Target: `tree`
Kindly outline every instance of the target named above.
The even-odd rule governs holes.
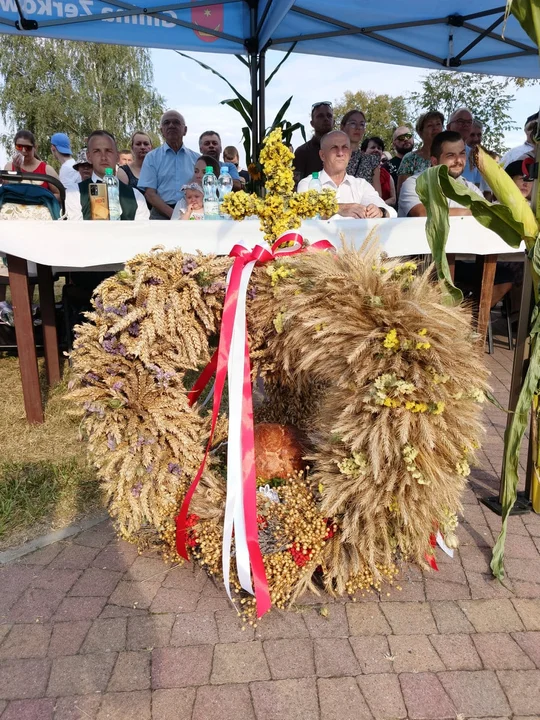
[[[373,92],[358,91],[354,93],[346,90],[342,99],[334,105],[334,118],[336,127],[339,127],[343,115],[350,110],[359,109],[365,114],[367,127],[366,132],[366,137],[373,136],[379,136],[384,140],[386,149],[391,149],[392,135],[397,126],[409,124],[409,117],[406,99],[402,96],[378,95]]]
[[[104,129],[114,134],[120,147],[128,144],[131,134],[138,129],[157,135],[159,119],[163,111],[164,99],[153,88],[153,70],[150,55],[147,49],[36,38],[4,36],[0,45],[0,112],[9,130],[28,129],[35,134],[38,153],[42,159],[50,159],[50,136],[59,130],[68,134],[75,149],[83,147],[86,138],[93,130]],[[1,135],[0,139],[8,151],[12,149],[12,133]]]
[[[508,112],[515,96],[510,91],[516,87],[514,79],[508,78],[497,78],[486,75],[445,71],[435,71],[428,74],[422,81],[422,91],[410,94],[409,103],[411,112],[416,116],[427,110],[440,110],[447,120],[454,111],[460,107],[466,107],[482,122],[484,127],[482,144],[487,148],[501,153],[507,149],[504,144],[504,136],[506,132],[517,128]]]

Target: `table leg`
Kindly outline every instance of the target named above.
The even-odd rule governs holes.
[[[29,290],[27,260],[7,254],[7,260],[15,326],[16,337],[26,416],[29,423],[43,423],[44,418],[40,387]]]
[[[456,258],[455,254],[447,254],[447,261],[449,266],[450,274],[452,281],[454,281],[455,277],[455,258]]]
[[[49,266],[38,264],[37,267],[41,316],[42,320],[44,351],[46,365],[47,377],[49,385],[57,384],[61,380],[59,351],[56,324],[54,289],[52,270]]]
[[[493,291],[497,260],[498,255],[485,255],[484,259],[478,317],[477,330],[479,337],[479,342],[482,347],[484,346],[490,315]]]

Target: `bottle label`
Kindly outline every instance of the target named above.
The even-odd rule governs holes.
[[[219,202],[215,200],[205,200],[204,203],[204,211],[205,219],[219,219]]]

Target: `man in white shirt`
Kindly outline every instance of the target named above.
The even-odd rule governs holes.
[[[446,130],[436,135],[432,142],[431,151],[431,166],[446,165],[450,176],[454,179],[462,183],[483,198],[482,192],[477,186],[463,177],[467,157],[465,144],[460,133]],[[427,216],[426,209],[420,200],[416,191],[416,183],[418,175],[410,176],[403,184],[399,195],[398,217],[423,217]],[[470,210],[457,204],[454,200],[449,200],[450,215],[471,215]]]
[[[533,139],[536,134],[537,129],[539,114],[537,113],[528,117],[524,128],[526,135],[526,142],[523,144],[513,148],[506,152],[501,159],[501,164],[504,169],[511,163],[521,158],[526,155],[533,153],[535,148],[535,144]]]
[[[96,130],[88,137],[87,160],[92,166],[92,176],[73,188],[68,189],[66,196],[66,212],[69,220],[90,220],[89,189],[90,184],[103,182],[106,168],[116,168],[118,157],[118,151],[114,136],[104,130]],[[120,182],[119,184],[120,202],[123,212],[120,220],[149,220],[149,212],[144,196],[135,188]]]
[[[396,211],[385,203],[374,188],[365,180],[348,175],[346,171],[351,156],[350,140],[346,133],[339,131],[331,131],[322,137],[320,147],[320,156],[323,163],[323,169],[318,176],[323,189],[332,189],[336,191],[338,206],[338,216],[354,218],[369,218],[396,217]],[[298,192],[308,191],[311,177],[305,177],[298,183]]]
[[[69,139],[65,133],[55,133],[51,138],[51,152],[60,166],[59,177],[66,190],[75,188],[81,180],[80,174],[74,169],[75,161],[73,157]]]

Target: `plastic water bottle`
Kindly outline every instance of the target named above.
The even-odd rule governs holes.
[[[109,220],[113,221],[117,221],[121,220],[122,210],[120,202],[119,189],[119,181],[113,173],[113,168],[106,168],[105,173],[104,181],[107,187],[108,204],[109,212]]]
[[[203,188],[204,198],[203,203],[205,220],[219,220],[219,214],[218,181],[211,166],[207,166],[203,178]]]
[[[311,180],[310,178],[308,189],[311,190],[316,190],[317,192],[321,192],[322,190],[322,186],[321,182],[319,178],[319,172],[313,172],[312,175]]]
[[[312,176],[309,182],[308,190],[315,190],[318,192],[322,192],[322,186],[321,182],[319,178],[319,172],[312,172]],[[320,215],[318,214],[313,217],[318,220],[320,219]]]
[[[220,206],[220,217],[223,219],[231,219],[228,214],[223,213],[221,206],[227,194],[231,192],[233,188],[233,182],[228,165],[223,165],[218,180],[218,187]]]

